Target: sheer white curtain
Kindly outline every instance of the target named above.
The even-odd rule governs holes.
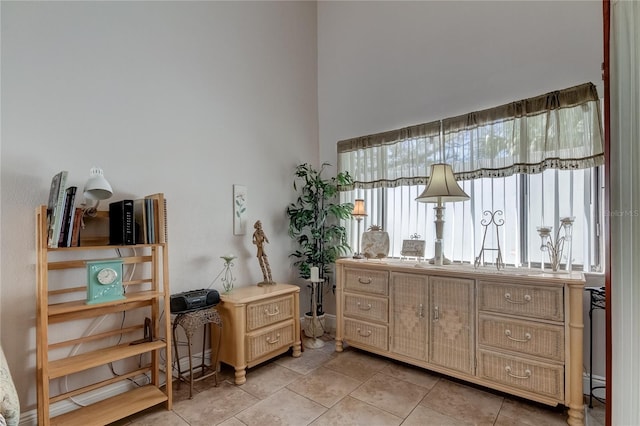
[[[612,377],[611,389],[612,425],[640,425],[640,364],[637,357],[640,352],[640,176],[639,169],[640,160],[640,3],[635,1],[612,1],[611,6],[610,73],[611,103],[611,171],[610,178],[611,274],[611,291]]]

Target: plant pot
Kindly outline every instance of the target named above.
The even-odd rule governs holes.
[[[325,330],[325,314],[317,315],[314,319],[311,313],[305,313],[304,318],[304,323],[303,327],[305,335],[308,337],[315,338],[320,337],[324,334]]]

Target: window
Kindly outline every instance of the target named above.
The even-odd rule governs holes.
[[[541,262],[540,239],[535,227],[542,225],[553,226],[554,240],[561,216],[575,216],[571,253],[574,270],[602,272],[601,257],[603,243],[600,232],[602,221],[602,167],[568,171],[551,169],[535,175],[518,174],[499,178],[482,178],[458,182],[470,197],[470,201],[445,204],[444,248],[446,257],[454,261],[473,264],[485,238],[485,247],[497,248],[496,227],[484,228],[481,221],[489,219],[483,212],[500,210],[504,213],[496,215],[496,219],[504,219],[504,225],[498,228],[499,241],[503,262],[513,266],[539,267]],[[434,254],[435,230],[433,204],[417,203],[415,199],[424,189],[424,184],[391,188],[379,188],[342,192],[343,202],[352,201],[356,198],[365,198],[368,216],[364,220],[361,231],[372,225],[381,225],[390,235],[390,257],[400,257],[402,241],[416,235],[426,240],[425,257],[430,259]],[[357,244],[357,227],[352,223],[349,230],[352,248]],[[487,263],[495,263],[495,253],[488,251],[484,258]],[[545,262],[550,262],[545,254]]]
[[[496,248],[499,240],[503,261],[509,265],[539,267],[542,257],[536,226],[553,226],[554,240],[561,216],[575,216],[571,257],[575,268],[590,271],[601,271],[602,240],[600,235],[603,213],[602,165],[604,160],[599,100],[594,86],[590,83],[490,109],[440,121],[338,142],[338,171],[348,171],[354,177],[354,185],[340,193],[343,201],[366,199],[368,216],[364,220],[364,231],[371,225],[381,225],[389,234],[391,243],[390,256],[399,257],[403,240],[417,234],[427,241],[425,257],[433,257],[435,233],[433,205],[415,202],[427,183],[430,165],[439,161],[451,164],[460,185],[470,197],[469,201],[445,204],[444,250],[446,257],[455,261],[473,263],[486,237],[485,247]],[[497,228],[482,226],[486,212],[503,212],[504,226]],[[352,222],[350,231],[352,246],[357,240],[356,227]],[[484,260],[493,264],[496,254],[489,251]]]

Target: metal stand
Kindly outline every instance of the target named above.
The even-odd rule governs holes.
[[[606,306],[605,291],[604,287],[585,287],[585,290],[589,291],[590,295],[589,319],[590,327],[590,344],[589,342],[590,351],[589,386],[589,408],[593,408],[592,400],[595,399],[605,405],[605,400],[594,395],[593,392],[596,389],[602,389],[606,386],[593,386],[593,377],[592,373],[593,369],[593,320],[592,315],[594,310],[598,309],[605,310]]]
[[[218,386],[218,357],[220,346],[220,339],[222,327],[222,321],[216,308],[212,307],[194,311],[177,314],[173,321],[173,340],[175,352],[175,357],[174,361],[177,366],[178,375],[177,386],[179,390],[181,381],[189,382],[189,399],[193,398],[193,386],[194,382],[213,376],[215,377],[215,386]],[[178,326],[182,327],[185,333],[187,340],[186,345],[188,349],[189,372],[188,376],[181,371],[180,360],[178,348],[179,344],[176,331]],[[192,350],[192,338],[195,330],[204,326],[201,364],[193,367]],[[214,348],[213,342],[211,342],[211,361],[209,366],[204,361],[205,347],[207,332],[207,328],[213,324],[220,328],[218,341]],[[200,376],[196,378],[194,376],[194,369],[201,369]]]
[[[311,300],[313,301],[312,312],[312,321],[311,328],[313,337],[309,338],[305,338],[303,343],[304,347],[314,349],[323,347],[325,343],[324,341],[320,340],[316,337],[316,324],[318,323],[317,316],[317,300],[316,295],[318,290],[319,284],[324,282],[324,280],[312,280],[311,279],[307,280],[311,283]]]
[[[484,257],[486,251],[497,251],[497,255],[495,261],[496,268],[499,270],[504,269],[505,265],[502,258],[499,235],[499,227],[504,225],[504,219],[500,218],[496,219],[497,214],[502,217],[503,213],[500,209],[493,212],[487,210],[483,212],[484,219],[481,220],[481,225],[485,227],[484,231],[481,250],[474,262],[474,267],[476,268],[482,264],[483,266],[485,262]],[[491,224],[495,224],[496,234],[497,248],[487,248],[485,245],[488,228]]]

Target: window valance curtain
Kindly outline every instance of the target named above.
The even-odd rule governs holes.
[[[377,134],[345,140],[338,142],[338,171],[349,171],[355,183],[346,190],[426,184],[431,163],[444,162],[451,164],[458,179],[465,180],[486,177],[504,177],[517,173],[535,174],[549,168],[564,169],[590,168],[604,163],[604,157],[600,103],[596,88],[591,82],[574,87],[464,115]]]

